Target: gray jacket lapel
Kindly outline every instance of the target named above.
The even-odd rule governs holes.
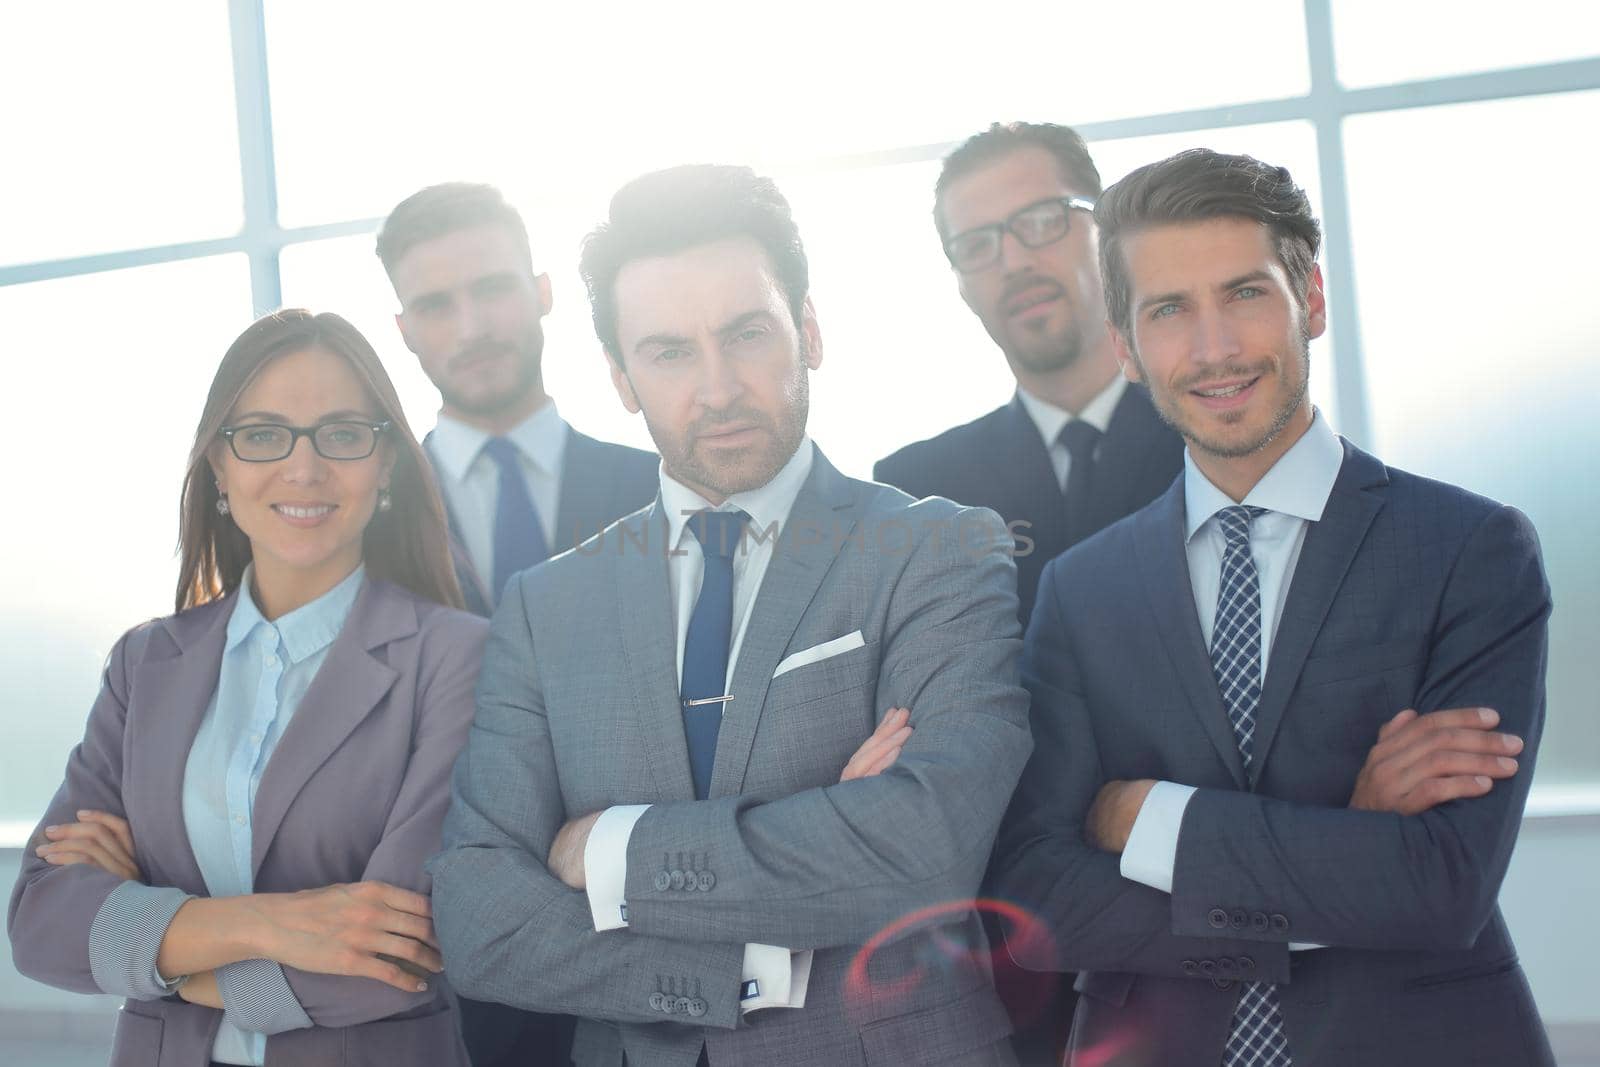
[[[1170,660],[1191,707],[1234,782],[1241,789],[1247,788],[1244,768],[1219,692],[1194,605],[1193,588],[1187,564],[1184,534],[1185,502],[1183,478],[1179,478],[1151,507],[1137,515],[1135,530],[1137,557],[1150,612],[1161,638],[1160,643]]]
[[[724,708],[710,788],[710,797],[737,795],[742,789],[746,768],[772,676],[801,619],[858,518],[854,487],[816,450],[811,471],[790,512],[751,611],[730,689],[733,698]]]
[[[166,621],[165,626],[179,653],[171,659],[147,660],[135,668],[130,683],[130,695],[157,726],[159,734],[136,740],[143,769],[139,778],[153,786],[145,795],[158,816],[153,824],[164,837],[164,843],[140,838],[141,852],[159,856],[177,884],[202,892],[205,884],[186,831],[182,808],[182,785],[190,751],[218,682],[233,594],[201,619],[188,612]]]
[[[1252,786],[1258,779],[1306,658],[1374,518],[1383,505],[1383,495],[1372,490],[1389,484],[1383,463],[1345,441],[1345,459],[1321,519],[1309,525],[1271,650],[1257,718],[1251,774]]]
[[[605,548],[618,556],[616,593],[625,661],[617,674],[629,687],[657,797],[663,801],[694,799],[695,794],[682,720],[677,681],[675,623],[668,582],[668,524],[659,498],[644,513],[628,517],[606,534],[616,542]]]
[[[370,653],[390,642],[417,632],[416,607],[384,582],[368,579],[363,585],[345,623],[262,774],[253,812],[252,870],[256,873],[291,803],[312,776],[383,699],[399,674]]]

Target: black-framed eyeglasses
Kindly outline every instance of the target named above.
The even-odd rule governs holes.
[[[1000,258],[1004,234],[1009,230],[1027,249],[1039,248],[1060,240],[1070,231],[1070,212],[1073,208],[1093,212],[1095,205],[1094,201],[1081,197],[1067,196],[1042,200],[1021,208],[1003,221],[974,228],[952,236],[945,241],[943,247],[950,262],[959,272],[970,273],[988,268]]]
[[[375,451],[381,434],[390,428],[391,421],[374,422],[347,420],[334,420],[308,428],[269,423],[254,423],[223,427],[218,434],[227,440],[234,455],[241,461],[256,463],[278,461],[289,457],[300,437],[309,437],[316,453],[327,460],[350,461],[365,459]]]

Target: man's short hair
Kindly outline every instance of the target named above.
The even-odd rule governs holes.
[[[935,188],[934,217],[941,239],[948,238],[942,214],[942,198],[951,183],[1021,149],[1035,147],[1047,151],[1056,161],[1064,181],[1086,196],[1097,197],[1102,189],[1100,175],[1082,137],[1070,127],[1049,123],[1011,122],[997,123],[969,138],[945,157]]]
[[[416,245],[462,230],[487,225],[500,226],[513,236],[531,268],[532,260],[528,234],[522,218],[495,187],[485,184],[462,182],[450,182],[427,187],[406,198],[392,210],[379,229],[376,241],[376,252],[392,280],[396,264]]]
[[[800,327],[809,286],[809,267],[789,204],[770,178],[759,176],[748,167],[704,164],[680,166],[643,175],[620,188],[610,202],[609,217],[584,239],[579,267],[590,298],[595,331],[608,354],[621,367],[622,355],[617,329],[615,283],[624,265],[636,259],[675,254],[700,245],[736,237],[751,237],[765,250],[788,301],[796,326]]]
[[[1131,284],[1124,249],[1127,237],[1149,227],[1231,217],[1265,223],[1297,297],[1303,304],[1320,245],[1321,231],[1304,190],[1295,183],[1286,168],[1270,165],[1248,156],[1223,154],[1197,147],[1140,168],[1118,181],[1099,198],[1094,215],[1099,229],[1099,256],[1109,319],[1124,336],[1131,336]]]

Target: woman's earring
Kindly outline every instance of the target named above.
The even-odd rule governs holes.
[[[385,488],[379,490],[377,501],[377,510],[380,512],[387,512],[391,510],[392,506],[392,496],[390,490]]]
[[[217,513],[222,516],[226,516],[230,514],[230,507],[227,495],[225,493],[221,493],[216,501],[215,506]]]

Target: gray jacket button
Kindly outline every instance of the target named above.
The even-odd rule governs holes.
[[[716,882],[715,876],[709,871],[700,871],[697,876],[697,884],[700,891],[705,892],[709,891],[715,886]]]
[[[656,891],[665,891],[670,888],[671,882],[670,874],[664,870],[660,870],[654,877],[653,884]]]

